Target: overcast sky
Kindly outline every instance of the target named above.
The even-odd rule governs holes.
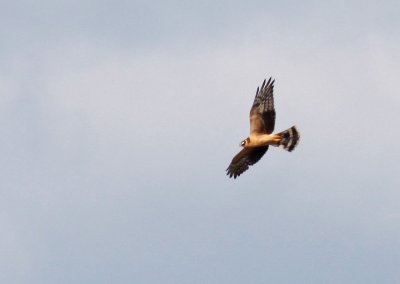
[[[400,283],[400,152],[399,148],[400,2],[391,1],[37,1],[22,0],[3,3],[0,14],[0,283],[228,283]],[[236,180],[227,178],[224,171],[232,158],[240,149],[239,144],[249,133],[248,113],[258,85],[269,76],[275,78],[276,131],[281,131],[295,124],[303,134],[299,145],[292,154],[272,147],[262,160]]]

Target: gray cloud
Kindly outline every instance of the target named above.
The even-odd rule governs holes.
[[[3,20],[15,27],[5,34],[11,41],[20,32],[25,36],[14,51],[12,42],[2,50],[7,54],[0,69],[0,142],[2,178],[0,182],[2,239],[1,278],[6,283],[32,282],[37,283],[137,282],[260,283],[267,281],[282,283],[304,282],[311,283],[395,283],[398,279],[399,255],[397,251],[400,230],[399,226],[397,162],[400,157],[396,149],[399,100],[396,91],[399,58],[397,54],[398,40],[392,36],[398,19],[392,17],[396,3],[366,5],[358,15],[357,2],[348,6],[308,2],[303,6],[272,5],[266,6],[204,2],[194,5],[172,3],[156,5],[137,2],[96,5],[84,1],[78,10],[77,4],[42,4],[18,15],[27,22],[14,21],[10,16]],[[277,130],[297,124],[303,133],[299,149],[290,154],[275,149],[236,182],[225,178],[224,170],[248,131],[248,111],[257,86],[268,75],[276,77]],[[132,40],[131,29],[141,35]],[[42,26],[32,24],[40,19]]]

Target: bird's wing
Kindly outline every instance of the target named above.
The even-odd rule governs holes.
[[[274,80],[271,81],[271,77],[268,82],[264,81],[261,87],[257,89],[256,95],[252,107],[250,111],[250,134],[270,134],[274,131],[276,113],[275,113],[273,96]]]
[[[268,149],[268,146],[261,146],[263,147],[249,148],[243,148],[232,160],[229,166],[226,170],[230,178],[233,176],[235,178],[240,175],[244,172],[252,165],[258,162]]]

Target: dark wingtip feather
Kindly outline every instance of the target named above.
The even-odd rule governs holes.
[[[230,178],[234,177],[232,178],[237,179],[235,178],[241,174],[239,174],[233,171],[231,171],[230,166],[225,170],[227,171],[226,175]]]
[[[266,82],[266,80],[265,78],[262,84],[261,89],[261,91],[264,87]],[[268,84],[267,83],[267,85],[268,85]]]

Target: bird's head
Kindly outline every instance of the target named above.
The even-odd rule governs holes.
[[[250,138],[249,137],[245,139],[246,140],[241,141],[240,145],[241,147],[245,147],[250,141]]]

